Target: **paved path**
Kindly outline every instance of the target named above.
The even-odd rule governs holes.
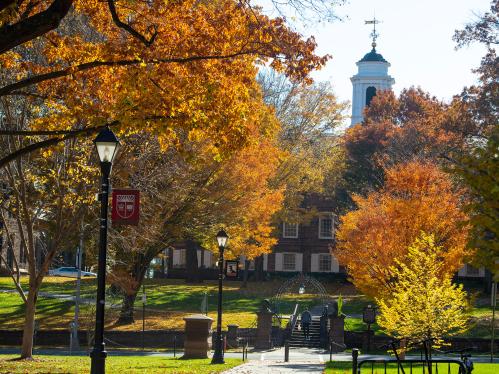
[[[296,361],[288,362],[268,360],[262,361],[252,361],[224,372],[226,374],[283,374],[300,373],[319,374],[323,373],[324,368],[324,364],[322,364],[317,361]]]
[[[258,353],[254,352],[249,355],[249,362],[229,370],[223,373],[230,374],[289,374],[296,373],[321,374],[324,370],[324,362],[325,356],[321,350],[303,348],[290,350],[289,362],[284,362],[284,348]]]

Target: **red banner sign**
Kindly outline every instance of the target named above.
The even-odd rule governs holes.
[[[113,224],[138,225],[139,219],[140,195],[140,190],[135,190],[113,189],[112,194],[112,220]]]

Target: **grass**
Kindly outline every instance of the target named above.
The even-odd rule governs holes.
[[[331,361],[326,363],[326,367],[325,374],[350,374],[352,371],[352,362],[345,362]],[[474,366],[473,374],[496,374],[499,370],[499,364],[485,363],[475,363]],[[440,373],[451,374],[458,374],[458,365],[451,364],[449,373],[447,364],[439,364],[438,366]],[[386,374],[398,374],[397,367],[397,363],[387,365]],[[375,374],[384,374],[385,370],[383,364],[375,364],[372,373]],[[413,365],[412,374],[423,374],[423,369],[421,365]],[[364,364],[361,368],[361,373],[366,374],[371,374],[371,366],[370,364],[366,366]],[[407,364],[403,365],[406,374],[410,374],[410,366]],[[428,374],[428,370],[426,367],[424,373]],[[432,371],[436,374],[435,370]]]
[[[242,363],[240,359],[225,359],[225,365],[210,365],[211,359],[198,359],[186,360],[173,358],[159,357],[117,356],[109,356],[106,360],[106,373],[164,373],[189,374],[194,373],[199,374],[218,373],[238,365]],[[10,355],[0,355],[0,373],[76,373],[90,373],[90,357],[77,356],[38,356],[33,360],[29,361],[21,360],[15,360],[16,356]]]
[[[205,292],[208,296],[208,315],[215,320],[218,286],[216,281],[206,281],[200,284],[187,284],[182,280],[162,279],[158,280],[146,280],[147,305],[146,310],[146,329],[184,329],[183,317],[195,313],[200,313],[200,308]],[[248,288],[241,288],[241,282],[227,280],[224,284],[223,306],[224,310],[223,325],[236,324],[242,327],[256,327],[256,314],[263,300],[274,296],[282,281],[250,283]],[[37,319],[41,329],[66,329],[74,316],[74,301],[49,298],[39,295],[37,306]],[[24,322],[24,305],[17,294],[0,292],[0,329],[21,329]],[[106,329],[137,331],[142,329],[142,315],[141,292],[139,292],[135,311],[136,323],[124,326],[115,325],[119,310],[120,298],[107,297],[107,300],[117,304],[106,312]],[[59,277],[45,277],[40,292],[74,296],[76,279]],[[297,301],[304,308],[318,303],[313,294],[298,295],[283,295],[280,305],[281,313],[290,313]],[[92,299],[95,295],[95,278],[82,280],[81,289],[82,298]],[[83,328],[87,325],[93,328],[93,305],[82,305],[80,309]],[[354,293],[353,286],[331,283],[327,285],[328,292],[336,295]],[[12,280],[8,277],[0,277],[0,290],[15,290]],[[28,279],[24,276],[21,283],[26,287]]]
[[[147,298],[146,315],[146,330],[165,329],[184,329],[184,316],[195,313],[200,313],[200,308],[205,292],[208,296],[208,315],[216,320],[217,281],[206,281],[200,284],[186,284],[183,280],[165,279],[145,280]],[[247,288],[241,288],[241,282],[231,281],[224,282],[223,310],[223,325],[236,324],[242,327],[254,327],[256,323],[256,313],[264,299],[274,297],[283,280],[274,280],[266,282],[249,283]],[[336,297],[341,294],[344,300],[343,313],[347,315],[344,328],[348,331],[364,331],[366,327],[362,320],[362,312],[365,306],[373,302],[358,293],[353,286],[334,282],[324,283],[328,293]],[[61,329],[66,330],[74,315],[74,301],[57,299],[39,296],[37,306],[37,319],[41,329]],[[0,292],[0,329],[21,329],[24,322],[24,305],[17,294]],[[491,309],[488,305],[488,298],[474,297],[476,307],[470,312],[471,328],[462,336],[490,338]],[[142,330],[142,314],[141,293],[140,291],[135,306],[136,323],[122,326],[114,324],[118,316],[121,298],[107,295],[107,301],[115,304],[106,313],[106,329],[137,331]],[[74,296],[76,280],[72,278],[54,277],[45,277],[40,292]],[[319,302],[313,294],[300,294],[284,294],[278,307],[282,314],[290,314],[297,301],[302,309],[315,305]],[[81,292],[82,298],[92,300],[96,292],[96,278],[82,279]],[[93,328],[94,305],[81,305],[81,316],[82,328]],[[10,277],[0,277],[0,290],[16,290]],[[370,327],[376,335],[382,333],[376,323]],[[25,288],[29,278],[23,276],[22,283]]]

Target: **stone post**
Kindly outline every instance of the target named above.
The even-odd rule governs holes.
[[[333,350],[338,351],[343,351],[346,347],[344,340],[344,320],[345,316],[339,316],[329,315],[329,327],[330,325],[329,334],[329,338],[330,342],[333,342]]]
[[[235,348],[237,347],[238,341],[237,343],[238,333],[238,325],[233,324],[229,324],[228,326],[227,337],[227,343],[228,347]]]
[[[201,314],[197,314],[195,315],[191,315],[184,318],[185,322],[184,354],[183,358],[208,358],[208,352],[211,347],[209,339],[213,319]]]
[[[271,349],[271,342],[272,320],[272,313],[266,310],[262,310],[257,313],[257,330],[255,346],[256,349]]]

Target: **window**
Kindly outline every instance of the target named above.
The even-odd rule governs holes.
[[[366,106],[369,106],[374,96],[376,96],[376,88],[372,86],[371,86],[367,88],[366,93]]]
[[[319,217],[319,238],[322,239],[332,239],[333,237],[333,216],[331,215],[325,215],[321,217]]]
[[[331,271],[331,256],[328,254],[320,254],[319,257],[319,271],[327,272]]]
[[[298,238],[298,224],[284,222],[283,225],[283,238]]]
[[[479,274],[479,269],[472,266],[473,265],[467,264],[466,265],[466,275],[471,276],[478,276]]]
[[[283,270],[287,270],[294,271],[295,269],[296,262],[295,255],[294,253],[284,253],[283,256]]]

